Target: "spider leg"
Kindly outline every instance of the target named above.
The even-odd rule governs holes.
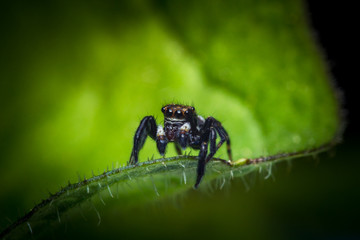
[[[182,155],[182,151],[180,145],[177,143],[173,144],[175,145],[175,149],[178,155]]]
[[[167,144],[168,144],[168,140],[165,134],[164,128],[160,125],[159,125],[157,129],[156,138],[157,150],[158,148],[159,153],[163,156],[164,156]]]
[[[134,143],[132,151],[129,162],[129,165],[137,164],[138,160],[138,156],[139,152],[143,146],[148,135],[153,139],[155,140],[156,138],[156,122],[153,116],[145,116],[141,121],[137,130],[136,131],[134,138]]]
[[[227,153],[230,160],[232,161],[232,155],[231,150],[230,139],[228,134],[219,121],[212,117],[208,117],[205,122],[203,129],[203,131],[207,131],[205,130],[213,126],[218,133],[220,137],[220,140],[218,144],[217,143],[216,151],[211,154],[211,152],[207,158],[207,162],[211,160],[211,159],[219,148],[220,148],[225,141],[226,141],[227,145]]]
[[[198,159],[197,173],[197,177],[196,182],[194,186],[195,190],[197,188],[201,181],[205,173],[205,167],[206,163],[205,159],[207,154],[208,144],[207,142],[203,142],[201,145],[200,150],[199,157],[198,155],[199,161]]]
[[[197,173],[197,177],[196,182],[194,186],[194,188],[197,188],[201,181],[205,173],[205,167],[208,161],[208,157],[206,157],[208,149],[208,143],[207,141],[203,141],[202,145],[201,143],[200,152],[198,158],[199,158],[198,162]],[[216,152],[217,151],[216,140],[217,136],[216,132],[214,128],[210,128],[209,134],[207,139],[210,143],[210,151],[209,155],[213,156]]]
[[[207,157],[206,162],[210,161],[211,159],[219,148],[220,148],[225,141],[226,141],[227,145],[227,153],[230,161],[232,161],[232,157],[230,141],[229,137],[225,129],[220,125],[221,126],[215,126],[215,128],[218,133],[220,137],[220,140],[216,147],[216,150],[212,152],[211,151]]]
[[[219,130],[219,134],[221,138],[220,132],[222,132],[223,136],[226,140],[227,148],[227,153],[230,161],[232,161],[232,157],[231,144],[229,136],[226,130],[221,126],[220,126],[221,128]]]
[[[232,160],[230,141],[229,136],[225,129],[224,129],[219,121],[212,117],[208,117],[205,122],[201,130],[202,134],[201,137],[202,143],[200,149],[197,172],[197,179],[194,187],[197,188],[201,181],[201,180],[205,173],[205,166],[212,158],[226,140],[227,146],[227,152],[230,160]],[[210,142],[210,152],[207,156],[207,150],[208,142]],[[220,140],[218,144],[216,144],[217,133],[220,135]]]
[[[189,143],[189,132],[191,128],[191,125],[189,123],[185,123],[180,127],[178,132],[177,135],[177,139],[176,141],[180,146],[183,150],[185,150]]]

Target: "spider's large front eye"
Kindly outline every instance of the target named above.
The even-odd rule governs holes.
[[[166,114],[167,117],[171,117],[173,114],[173,110],[171,109],[167,109]]]
[[[179,118],[183,116],[181,110],[177,110],[175,113],[175,115],[178,119]]]

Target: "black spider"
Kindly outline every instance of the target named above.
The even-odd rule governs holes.
[[[156,141],[157,147],[160,154],[164,155],[168,142],[174,142],[177,153],[181,156],[181,148],[184,149],[189,146],[194,149],[199,149],[200,151],[198,158],[197,177],[194,187],[197,188],[205,172],[205,166],[212,158],[217,151],[226,140],[227,146],[227,152],[230,160],[232,160],[230,144],[230,140],[228,134],[219,121],[212,117],[208,117],[206,120],[202,117],[196,114],[195,107],[176,104],[171,104],[164,106],[161,110],[164,115],[164,128],[160,125],[157,126],[153,116],[147,116],[142,119],[134,137],[134,144],[129,163],[130,165],[138,163],[138,155],[140,150],[143,146],[147,136],[149,135],[152,139]],[[216,143],[217,133],[220,137],[220,141],[217,145]],[[210,146],[210,152],[208,155],[208,143]]]

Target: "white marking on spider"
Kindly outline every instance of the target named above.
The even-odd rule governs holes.
[[[172,118],[165,118],[165,121],[176,122],[182,122],[186,121],[186,119]]]
[[[186,132],[190,131],[191,128],[190,123],[187,122],[181,126],[180,129],[182,131],[186,131]]]
[[[205,120],[202,116],[198,115],[197,118],[199,120],[198,125],[197,127],[196,127],[199,132],[201,129],[201,127],[199,125],[203,125],[205,122]]]
[[[157,132],[157,136],[165,136],[165,133],[163,127],[160,125],[158,125]]]
[[[205,119],[201,116],[199,115],[197,116],[198,118],[201,122],[205,122]]]

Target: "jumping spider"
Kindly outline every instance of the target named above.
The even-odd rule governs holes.
[[[157,126],[154,116],[147,116],[142,119],[134,137],[134,144],[129,163],[131,165],[138,163],[138,155],[140,150],[143,146],[147,136],[149,135],[152,139],[156,141],[158,151],[162,155],[164,155],[168,142],[174,142],[177,153],[181,155],[181,148],[185,150],[188,146],[192,148],[200,150],[198,158],[197,177],[194,187],[197,188],[205,172],[205,166],[212,158],[217,151],[226,140],[227,146],[227,152],[230,160],[232,160],[230,144],[230,140],[228,134],[219,121],[212,117],[208,117],[206,120],[195,112],[195,107],[176,104],[169,104],[161,108],[161,110],[164,115],[164,127],[160,125]],[[216,144],[217,133],[220,137],[220,141]],[[208,155],[208,143],[210,146],[210,152]]]

